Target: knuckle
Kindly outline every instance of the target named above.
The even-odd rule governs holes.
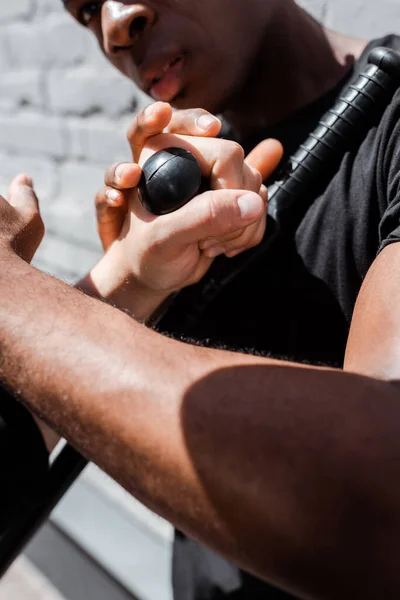
[[[239,143],[230,141],[224,141],[224,145],[226,145],[226,152],[230,157],[243,162],[245,158],[245,153],[243,148]]]
[[[206,221],[209,227],[210,235],[213,236],[228,234],[236,229],[235,224],[236,216],[232,210],[231,204],[227,198],[221,197],[216,192],[211,192],[209,201],[207,205]]]
[[[215,193],[211,193],[207,205],[205,216],[205,221],[209,228],[210,236],[214,236],[220,231],[219,216],[220,211],[219,206],[217,195]]]

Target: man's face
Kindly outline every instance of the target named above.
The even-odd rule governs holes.
[[[141,3],[130,0],[63,0],[69,12],[95,34],[103,51],[112,64],[154,99],[170,102],[177,108],[202,107],[214,112],[224,109],[227,101],[242,83],[261,38],[263,25],[256,9],[260,0],[145,0]]]

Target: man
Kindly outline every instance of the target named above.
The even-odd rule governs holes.
[[[359,286],[378,249],[382,250],[366,278],[354,316],[345,365],[347,372],[197,347],[162,337],[112,308],[35,271],[18,257],[14,248],[21,248],[30,219],[1,202],[0,248],[3,267],[0,276],[4,296],[0,312],[1,371],[9,388],[18,389],[25,404],[45,417],[80,450],[103,467],[135,495],[182,530],[266,580],[303,598],[398,597],[400,583],[396,566],[398,531],[398,386],[398,283],[396,277],[400,255],[397,233],[397,98],[379,127],[372,130],[358,156],[348,156],[329,193],[341,190],[343,196],[319,198],[296,240],[297,250],[283,246],[278,273],[267,271],[279,303],[271,292],[262,312],[272,311],[272,350],[285,351],[281,337],[294,340],[294,355],[313,355],[320,346],[327,360],[343,355],[346,324]],[[327,33],[289,0],[276,2],[219,3],[141,5],[115,2],[93,3],[70,0],[67,8],[95,31],[111,61],[135,79],[142,75],[151,94],[182,108],[196,106],[223,112],[243,140],[272,124],[315,102],[309,122],[331,102],[365,44]],[[229,244],[262,220],[262,190],[257,194],[255,172],[250,187],[245,185],[248,173],[237,153],[229,162],[240,166],[241,181],[201,196],[170,217],[155,219],[143,213],[134,193],[120,238],[113,243],[90,281],[105,296],[133,301],[136,316],[148,317],[177,286],[194,281],[207,267],[203,256],[241,250]],[[217,187],[222,153],[215,150],[215,140],[184,139],[205,158],[203,168]],[[195,573],[186,597],[222,597],[236,590]],[[131,135],[135,151],[163,127],[163,116],[154,109],[149,122],[143,117]],[[32,215],[37,215],[31,187],[26,183],[19,188]],[[249,308],[260,315],[254,295],[236,314],[238,328]],[[254,154],[249,168],[273,166],[274,160],[268,151],[263,161]],[[200,133],[186,121],[173,128],[187,134]],[[329,323],[334,347],[320,344]],[[348,185],[363,173],[363,189]],[[108,282],[107,273],[115,277],[112,290],[100,290]],[[300,328],[284,328],[284,315]],[[357,214],[357,190],[365,201]],[[170,277],[180,271],[189,264],[180,281]],[[124,265],[122,276],[114,273],[115,264]],[[162,137],[151,140],[153,149],[162,144]],[[235,181],[236,168],[223,177]],[[18,296],[26,297],[24,304],[14,305]],[[315,297],[322,306],[306,304]],[[243,188],[252,190],[242,202]],[[327,280],[317,271],[324,265]],[[273,99],[270,84],[272,75],[275,86]],[[301,285],[305,266],[307,285]],[[213,242],[214,253],[203,244]],[[117,185],[109,173],[108,182]]]

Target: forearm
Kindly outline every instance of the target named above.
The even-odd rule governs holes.
[[[310,368],[272,360],[194,347],[157,335],[123,314],[58,282],[14,258],[4,265],[0,277],[3,294],[0,310],[0,361],[3,381],[20,392],[25,403],[51,423],[85,455],[96,462],[148,506],[191,535],[267,579],[293,589],[306,598],[354,598],[354,588],[366,598],[398,597],[400,582],[397,570],[391,563],[400,533],[398,523],[400,442],[397,429],[400,416],[399,391],[391,384],[327,369]],[[27,301],[15,303],[20,296]]]

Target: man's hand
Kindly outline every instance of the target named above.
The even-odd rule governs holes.
[[[18,175],[11,183],[8,194],[8,201],[0,196],[0,247],[5,250],[10,250],[27,262],[31,261],[36,251],[42,240],[44,233],[44,226],[40,215],[38,201],[33,188],[32,180],[27,175]]]
[[[105,178],[105,186],[96,196],[96,208],[99,234],[105,250],[119,237],[128,208],[129,194],[139,181],[141,172],[136,163],[143,164],[150,155],[148,151],[142,152],[149,140],[163,132],[205,138],[214,138],[219,132],[222,123],[214,116],[202,109],[192,109],[173,112],[169,104],[159,102],[149,106],[137,115],[129,130],[128,135],[134,163],[113,164],[107,171]],[[226,149],[223,161],[231,165],[231,172],[224,173],[227,177],[218,176],[218,164],[210,176],[211,189],[233,188],[239,183],[236,177],[229,177],[235,170],[239,172],[243,167],[242,162],[260,184],[253,187],[265,198],[267,193],[262,183],[270,174],[282,158],[283,149],[280,143],[271,139],[261,143],[243,160],[243,150],[234,143],[221,141],[221,152]],[[254,224],[246,228],[246,236],[242,237],[243,247],[239,247],[238,240],[239,236],[235,235],[235,243],[231,244],[232,234],[214,240],[205,240],[201,247],[205,249],[217,249],[231,257],[250,247],[246,242],[254,237],[255,244],[257,236],[265,226],[265,219],[261,218],[262,223]],[[232,161],[232,154],[235,154],[240,163]],[[242,186],[246,181],[241,181]]]
[[[137,164],[112,165],[106,175],[106,187],[97,197],[97,210],[99,230],[105,249],[110,249],[104,261],[93,270],[92,278],[101,296],[107,297],[120,307],[127,308],[140,318],[149,317],[149,309],[143,307],[151,297],[149,306],[157,307],[170,293],[199,281],[207,271],[215,257],[221,254],[232,257],[258,244],[261,240],[265,231],[267,192],[261,180],[275,169],[282,155],[281,145],[273,139],[264,142],[263,151],[253,161],[263,172],[245,160],[243,149],[235,143],[209,137],[219,131],[220,122],[204,111],[186,111],[173,116],[169,105],[157,103],[137,117],[129,133],[133,157],[137,158],[140,152],[141,165],[157,150],[170,146],[185,147],[198,158],[203,175],[209,179],[211,190],[195,198],[185,206],[171,214],[157,217],[148,213],[140,203],[135,188],[142,172]],[[203,137],[170,133],[179,130],[198,135],[200,128],[199,123],[209,124],[203,131]],[[121,294],[114,295],[115,288],[124,286],[123,303]],[[134,305],[127,299],[134,295]]]

